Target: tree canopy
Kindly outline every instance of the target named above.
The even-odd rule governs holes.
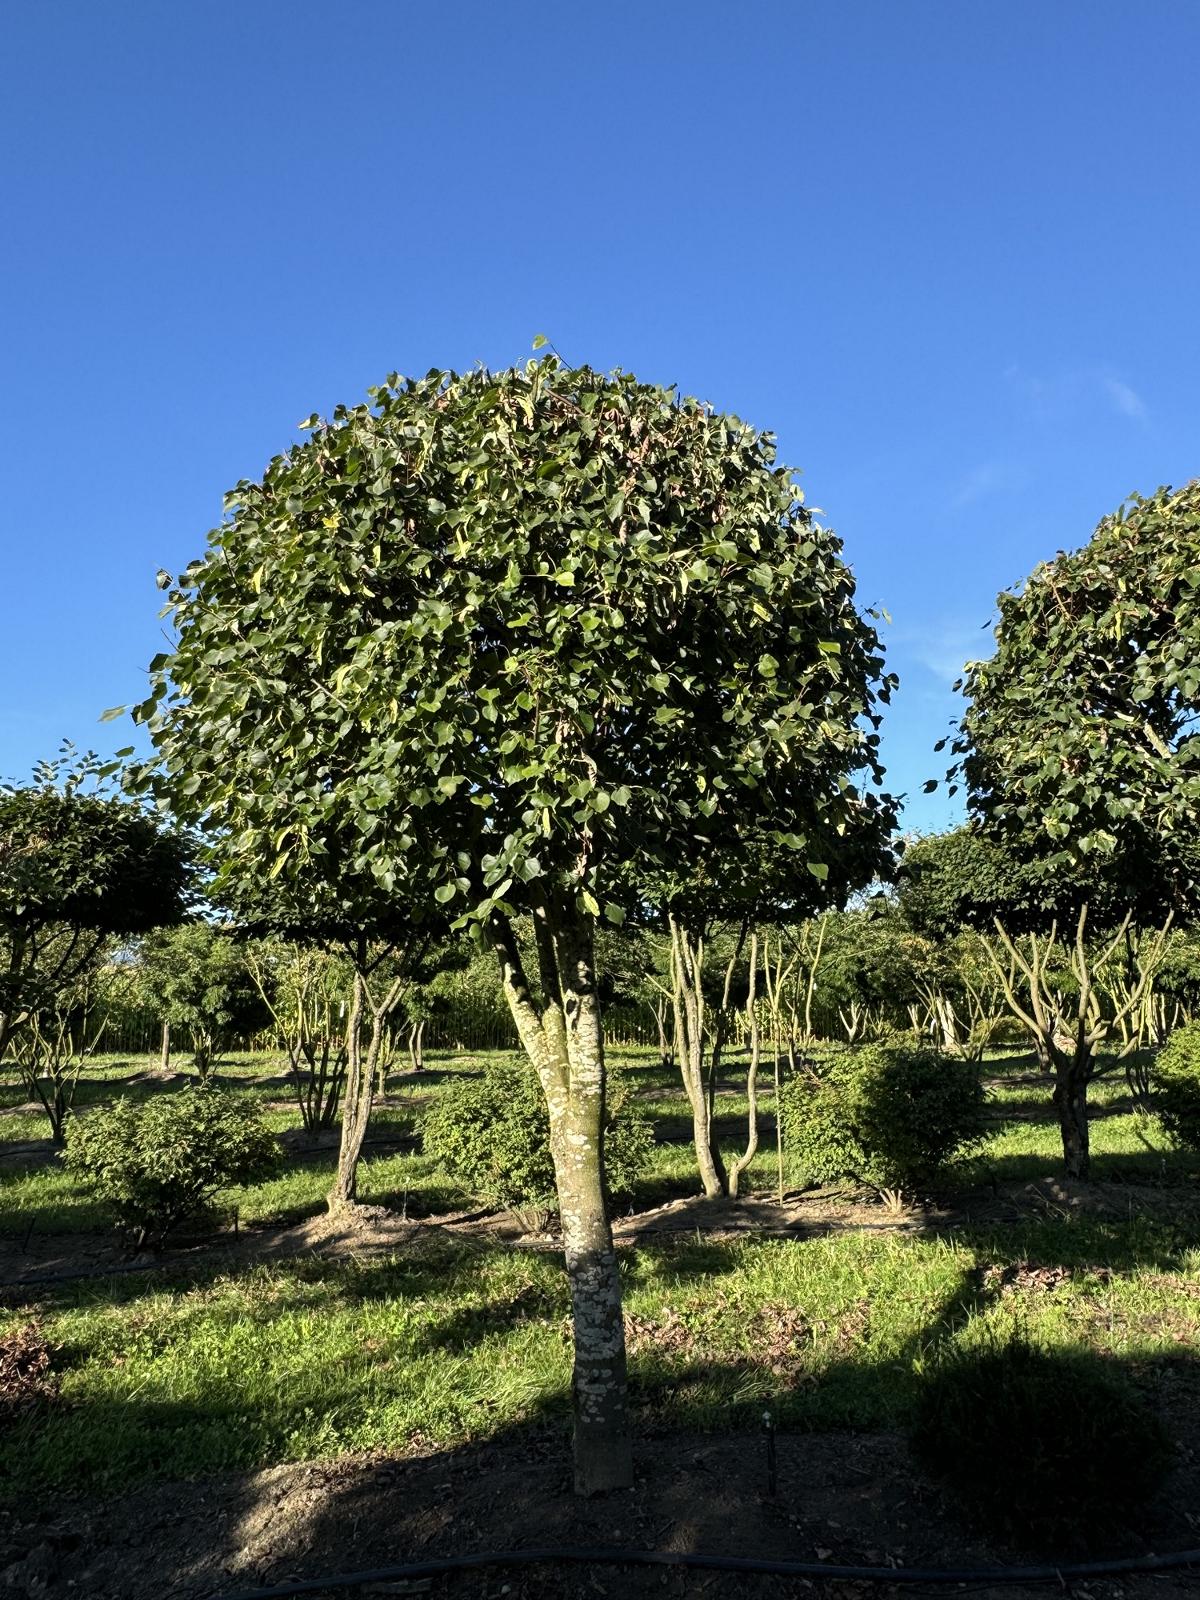
[[[187,840],[148,812],[107,788],[94,756],[77,757],[68,749],[59,759],[38,764],[29,785],[0,784],[0,1055],[14,1030],[40,1008],[56,1000],[92,966],[107,939],[130,937],[179,920],[185,911],[193,873]]]
[[[1037,567],[1020,589],[1000,595],[996,654],[968,667],[963,686],[970,701],[953,745],[974,814],[1001,828],[1037,839],[1045,853],[1072,867],[1101,855],[1120,860],[1131,887],[1153,874],[1179,904],[1195,898],[1199,863],[1195,843],[1200,815],[1200,744],[1195,725],[1200,703],[1200,480],[1177,491],[1163,488],[1148,499],[1136,496],[1100,523],[1088,544]]]
[[[978,822],[911,841],[904,847],[897,870],[897,896],[905,920],[916,930],[938,941],[952,940],[964,927],[990,932],[998,919],[1011,934],[1047,930],[1053,922],[1073,925],[1085,903],[1093,930],[1118,924],[1128,911],[1140,923],[1162,920],[1175,892],[1166,861],[1145,850],[1138,856],[1092,854],[1073,861],[1065,852],[1048,850],[1045,838],[1034,829],[992,828]]]
[[[838,540],[805,509],[767,434],[631,377],[568,369],[551,357],[508,372],[389,379],[365,404],[307,420],[310,437],[227,497],[229,516],[169,596],[179,643],[152,664],[153,693],[137,714],[149,725],[176,810],[225,834],[224,869],[310,880],[315,870],[341,896],[370,879],[386,891],[426,883],[452,912],[471,920],[525,908],[553,883],[586,911],[620,921],[639,901],[643,874],[719,853],[732,885],[764,841],[824,879],[846,830],[874,817],[885,835],[890,810],[850,781],[857,771],[877,778],[877,702],[890,692],[874,630],[858,613]]]

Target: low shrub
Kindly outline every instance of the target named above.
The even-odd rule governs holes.
[[[126,1098],[71,1121],[66,1162],[110,1206],[121,1229],[135,1235],[139,1246],[147,1242],[160,1243],[169,1232],[206,1214],[216,1193],[229,1185],[256,1181],[277,1171],[280,1155],[278,1142],[265,1126],[258,1108],[211,1081],[178,1092],[161,1094],[141,1103]]]
[[[531,1068],[520,1062],[489,1063],[481,1077],[464,1077],[446,1087],[421,1125],[424,1152],[439,1161],[449,1174],[486,1202],[528,1215],[553,1212],[557,1206],[548,1117],[543,1091]],[[604,1139],[606,1184],[612,1197],[626,1196],[648,1163],[653,1140],[649,1122],[616,1087],[609,1095]]]
[[[808,1180],[822,1183],[849,1176],[878,1188],[910,1193],[937,1179],[952,1160],[981,1144],[986,1130],[985,1095],[977,1065],[943,1055],[927,1044],[894,1036],[833,1057],[814,1073],[797,1075],[783,1088],[782,1109],[785,1151]]]
[[[1150,1104],[1172,1141],[1186,1150],[1200,1151],[1200,1023],[1189,1023],[1175,1030],[1159,1054],[1150,1074]]]
[[[1097,1359],[1077,1352],[1047,1352],[1015,1338],[980,1349],[956,1349],[933,1368],[921,1385],[910,1439],[915,1455],[931,1473],[942,1480],[974,1521],[1024,1547],[1058,1555],[1113,1539],[1160,1486],[1174,1453],[1162,1425],[1136,1393]]]

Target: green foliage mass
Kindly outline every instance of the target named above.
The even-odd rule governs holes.
[[[106,790],[94,758],[63,759],[38,765],[31,785],[0,784],[0,927],[9,938],[55,924],[111,935],[132,935],[179,919],[190,873],[185,841],[140,807]]]
[[[1151,1104],[1164,1128],[1176,1144],[1187,1150],[1200,1151],[1200,1023],[1193,1022],[1176,1029],[1156,1059],[1151,1079]]]
[[[910,1193],[937,1179],[950,1161],[980,1144],[985,1132],[985,1096],[977,1068],[922,1044],[892,1037],[834,1057],[823,1066],[819,1076],[798,1073],[784,1087],[782,1098],[785,1149],[810,1180],[821,1182],[850,1177],[880,1187]]]
[[[93,976],[108,942],[178,921],[184,912],[192,872],[186,840],[141,808],[109,790],[93,757],[75,758],[69,750],[59,760],[38,764],[31,785],[0,785],[0,1057],[15,1030],[40,1011],[60,1011],[82,979]]]
[[[1145,877],[1146,861],[1093,855],[1076,861],[1048,849],[1035,830],[989,829],[976,823],[914,841],[905,847],[897,872],[898,900],[902,915],[912,928],[941,943],[949,942],[965,928],[991,932],[997,918],[1011,934],[1046,930],[1056,918],[1061,925],[1075,921],[1084,902],[1088,907],[1088,925],[1094,929],[1117,923],[1129,908],[1155,919],[1162,915],[1163,888],[1153,873]]]
[[[120,1229],[158,1243],[172,1230],[203,1215],[214,1196],[228,1185],[262,1180],[276,1172],[280,1157],[278,1142],[268,1130],[257,1107],[232,1092],[209,1082],[176,1093],[159,1094],[142,1103],[124,1098],[71,1121],[66,1159],[69,1169],[91,1187],[113,1213]]]
[[[220,832],[222,874],[325,886],[322,912],[355,916],[385,892],[422,905],[431,891],[454,915],[480,921],[542,903],[547,881],[583,914],[616,922],[645,904],[640,879],[719,854],[734,885],[773,852],[776,871],[825,876],[848,838],[887,841],[893,808],[854,780],[878,778],[878,703],[890,694],[875,631],[855,610],[853,580],[835,536],[813,520],[767,434],[672,391],[543,359],[516,370],[389,379],[363,403],[308,422],[310,437],[226,497],[230,515],[169,596],[178,645],[152,663],[152,695],[138,710],[159,751],[159,781],[180,815]]]
[[[483,1200],[511,1209],[553,1208],[556,1203],[554,1170],[550,1148],[550,1131],[545,1099],[531,1069],[523,1061],[490,1062],[480,1078],[463,1078],[444,1090],[422,1124],[424,1151],[442,1163],[446,1171]],[[615,1197],[627,1194],[649,1163],[653,1140],[649,1122],[619,1089],[609,1095],[604,1133],[604,1169],[607,1192]]]
[[[270,1025],[270,1015],[247,964],[245,949],[227,932],[201,921],[151,934],[140,944],[138,970],[139,991],[160,1017],[186,1032],[197,1052],[198,1063],[204,1071],[233,1040]]]
[[[881,901],[865,908],[830,913],[826,921],[817,989],[817,1014],[825,1019],[831,1036],[837,1033],[837,1009],[856,1003],[882,1011],[901,1022],[908,1004],[920,1000],[922,986],[936,982],[939,973],[938,954],[925,938],[911,929],[889,904]]]
[[[1043,1351],[1017,1338],[983,1348],[959,1347],[936,1363],[920,1388],[911,1436],[917,1455],[981,1523],[1027,1547],[1062,1553],[1107,1539],[1131,1521],[1164,1478],[1173,1453],[1160,1422],[1134,1392],[1093,1357],[1076,1351]]]
[[[1200,480],[1177,491],[1161,489],[1148,499],[1136,496],[1099,525],[1088,545],[1038,566],[1018,591],[1001,594],[996,654],[968,667],[963,685],[970,701],[954,744],[975,814],[1036,845],[1035,854],[1073,863],[1106,856],[1144,908],[1154,898],[1181,908],[1196,903],[1200,812],[1200,741],[1193,728],[1200,702]]]

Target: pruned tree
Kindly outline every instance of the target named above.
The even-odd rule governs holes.
[[[98,965],[81,976],[68,988],[59,988],[38,1007],[10,1041],[10,1049],[28,1098],[40,1104],[49,1122],[53,1143],[64,1145],[67,1120],[73,1109],[81,1074],[98,1047],[104,1031],[114,988],[122,983],[122,975]]]
[[[1055,1076],[1053,1099],[1058,1118],[1068,1176],[1086,1178],[1089,1172],[1088,1086],[1097,1074],[1101,1047],[1114,1043],[1118,1059],[1128,1059],[1142,1041],[1153,976],[1165,945],[1166,929],[1138,941],[1131,951],[1124,943],[1130,930],[1128,914],[1114,934],[1090,949],[1086,938],[1087,905],[1081,906],[1072,935],[1064,939],[1061,960],[1057,921],[1042,935],[1012,936],[997,919],[994,940],[982,939],[1011,1010],[1038,1040]]]
[[[808,514],[768,435],[674,392],[545,360],[509,371],[390,379],[363,404],[305,423],[310,436],[228,497],[228,518],[170,595],[178,642],[153,664],[153,694],[139,711],[158,748],[161,785],[182,813],[225,837],[226,873],[250,872],[296,883],[371,879],[403,915],[418,916],[430,893],[493,949],[514,1023],[546,1096],[573,1311],[576,1486],[584,1493],[629,1483],[631,1470],[619,1277],[603,1191],[604,1043],[594,948],[597,921],[620,922],[646,903],[646,881],[706,858],[732,877],[751,844],[821,875],[840,824],[870,810],[886,829],[889,808],[859,792],[853,775],[877,771],[876,698],[887,693],[875,632],[858,614],[837,539]],[[535,960],[527,971],[513,919],[531,917]]]
[[[1040,1020],[1054,1009],[1045,998],[1041,955],[1014,955],[1013,928],[1003,916],[998,933],[1022,983],[1022,1008],[1034,1019],[1056,1074],[1055,1094],[1069,1175],[1088,1176],[1086,1089],[1095,1068],[1095,1045],[1135,1011],[1112,986],[1102,995],[1105,972],[1116,972],[1124,927],[1164,927],[1167,916],[1194,908],[1200,879],[1200,739],[1195,735],[1200,686],[1200,481],[1178,491],[1163,489],[1147,500],[1136,496],[1100,524],[1088,545],[1039,566],[1019,589],[1000,595],[995,655],[969,665],[962,685],[969,700],[953,744],[956,777],[966,782],[971,812],[995,849],[1009,852],[1024,883],[1044,908],[1076,928],[1066,955],[1080,994],[1064,1038],[1075,1040],[1069,1050],[1053,1041]],[[1140,969],[1125,986],[1142,1001],[1152,977],[1145,964],[1163,958],[1165,943],[1157,938],[1144,946]],[[1119,931],[1117,949],[1102,941],[1091,950],[1084,929]],[[1094,1006],[1105,1012],[1100,1036]]]
[[[247,968],[287,1053],[302,1123],[306,1133],[315,1136],[336,1126],[348,1066],[347,1015],[354,974],[348,962],[327,950],[274,938],[248,942],[245,953]]]
[[[43,1102],[55,1139],[60,1141],[91,1032],[81,1018],[95,1015],[103,961],[110,946],[179,919],[185,911],[192,875],[188,842],[137,805],[117,794],[94,755],[78,756],[68,745],[58,759],[37,765],[30,785],[0,785],[0,1059],[15,1053]]]
[[[398,889],[394,873],[388,888],[369,870],[346,860],[345,853],[363,819],[349,814],[329,818],[321,847],[270,878],[250,865],[224,830],[212,830],[207,858],[214,873],[213,892],[235,924],[244,947],[253,949],[255,938],[270,937],[306,953],[312,962],[342,962],[350,977],[338,1006],[341,1036],[322,1039],[317,1067],[313,1113],[323,1109],[327,1126],[335,1110],[340,1112],[341,1126],[336,1175],[326,1199],[332,1213],[357,1205],[359,1168],[375,1102],[394,1054],[396,1022],[412,992],[427,981],[445,937],[448,919],[434,902],[428,878],[408,897]],[[321,1004],[319,990],[313,996],[319,1003],[305,1025],[332,1022],[332,1007]],[[266,837],[259,842],[266,858],[271,846]]]

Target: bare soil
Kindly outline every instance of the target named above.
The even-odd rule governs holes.
[[[0,1513],[0,1591],[28,1596],[87,1595],[97,1600],[211,1600],[266,1586],[460,1553],[560,1546],[619,1547],[729,1554],[807,1562],[956,1568],[1030,1559],[1031,1553],[998,1548],[971,1536],[893,1435],[810,1434],[778,1438],[778,1492],[768,1494],[763,1436],[642,1435],[637,1448],[637,1485],[629,1491],[585,1501],[570,1493],[568,1442],[561,1431],[542,1428],[455,1450],[401,1458],[350,1457],[187,1483],[158,1484],[101,1500],[58,1501],[42,1508]],[[355,1593],[425,1593],[463,1600],[557,1600],[567,1596],[718,1596],[763,1600],[802,1595],[896,1595],[898,1587],[610,1565],[549,1565],[482,1569],[404,1588],[366,1587]],[[1139,1532],[1113,1529],[1113,1553],[1136,1555],[1200,1544],[1193,1513],[1200,1476],[1191,1460],[1181,1467],[1149,1521]],[[1199,1574],[1177,1572],[1089,1582],[1071,1591],[1086,1600],[1195,1595]],[[974,1584],[972,1591],[987,1596],[1045,1594],[1045,1589]]]

